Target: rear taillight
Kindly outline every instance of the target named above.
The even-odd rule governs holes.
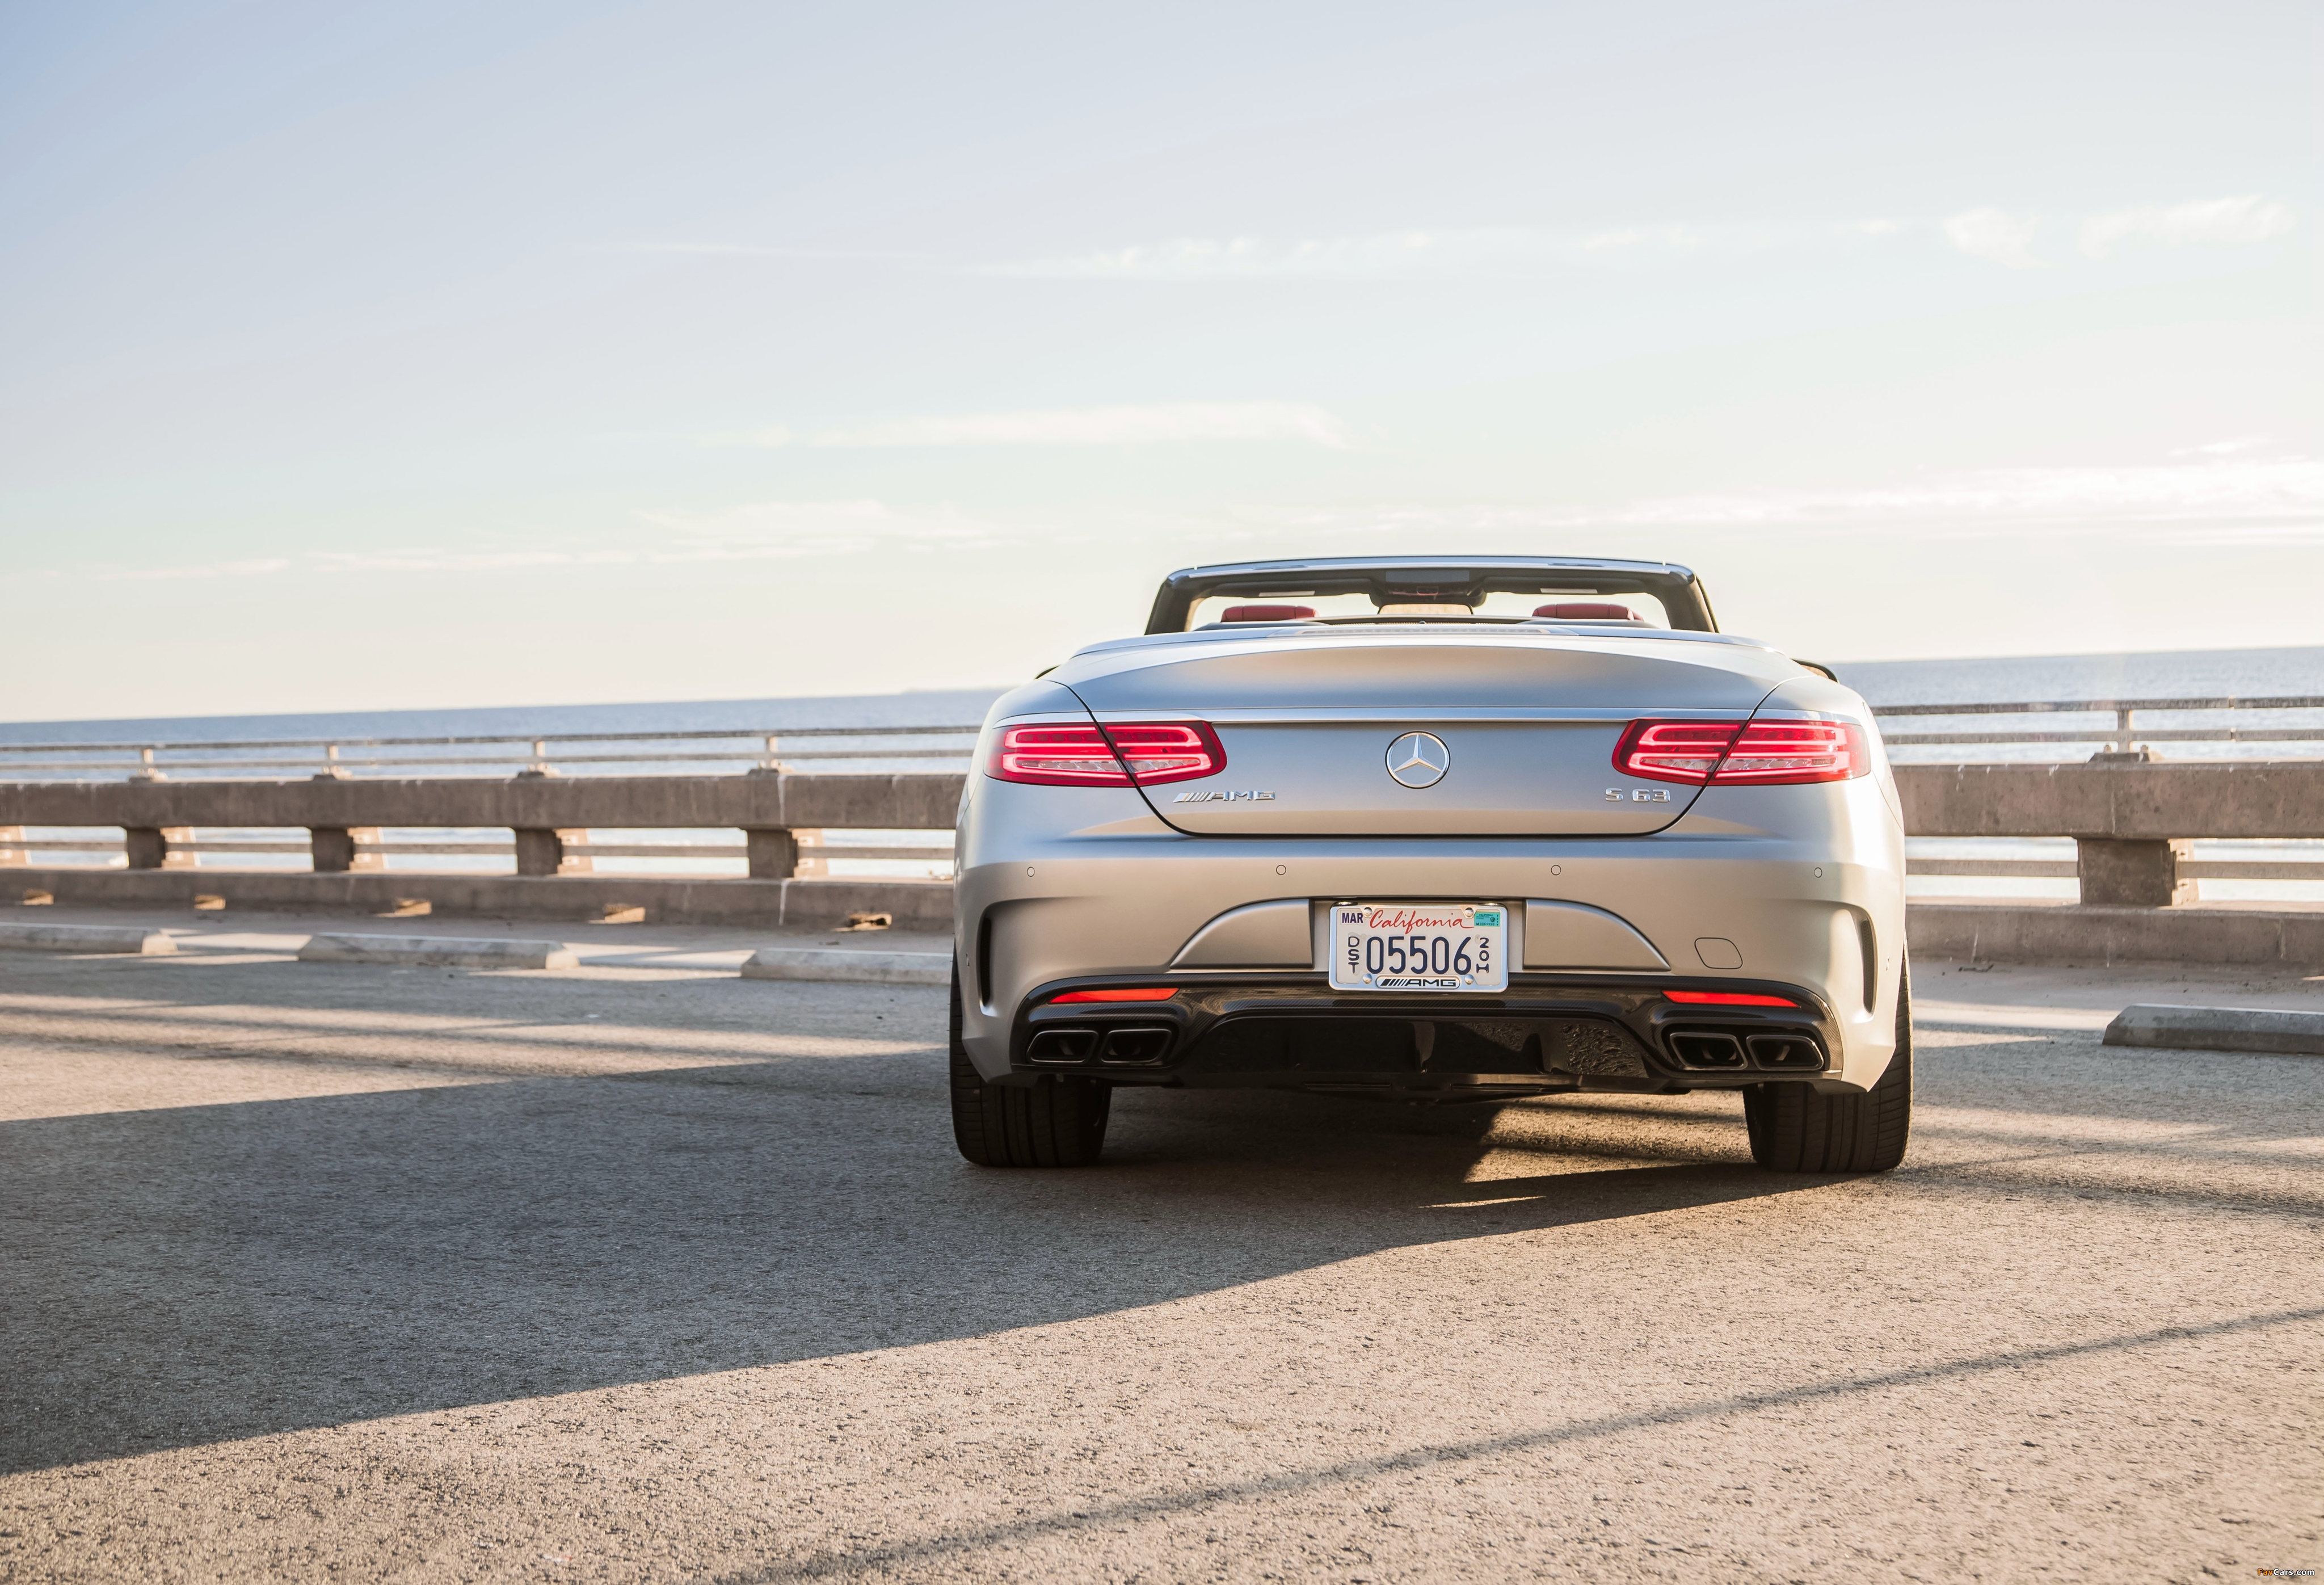
[[[1622,737],[1614,755],[1615,768],[1631,776],[1650,779],[1696,784],[1707,783],[1744,723],[1738,722],[1694,722],[1634,721]]]
[[[1225,767],[1225,754],[1212,727],[1202,722],[1062,723],[1027,724],[1005,728],[986,769],[997,779],[1036,784],[1124,787],[1176,781],[1213,775]]]
[[[1102,730],[1110,736],[1134,781],[1144,786],[1209,776],[1222,770],[1226,762],[1223,749],[1211,725],[1199,722],[1104,723]]]
[[[1703,785],[1784,785],[1845,780],[1869,773],[1870,762],[1863,729],[1849,722],[1757,720],[1749,722],[1638,721],[1629,724],[1612,760],[1616,769],[1640,779]]]
[[[1863,730],[1850,723],[1832,721],[1757,721],[1747,724],[1712,778],[1715,784],[1789,784],[1844,780],[1869,773],[1869,760]]]

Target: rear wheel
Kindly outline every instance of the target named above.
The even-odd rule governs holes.
[[[985,1083],[966,1053],[963,1038],[964,1009],[956,960],[953,971],[950,1018],[950,1091],[955,1140],[962,1156],[975,1165],[995,1167],[1068,1167],[1093,1165],[1101,1152],[1110,1112],[1111,1086],[1097,1080],[1046,1074],[1033,1086],[1001,1086]]]
[[[1900,1165],[1906,1149],[1912,1100],[1912,1033],[1908,968],[1899,981],[1895,1054],[1878,1083],[1866,1094],[1822,1095],[1804,1083],[1775,1083],[1748,1086],[1742,1092],[1753,1159],[1762,1169],[1784,1172],[1844,1173],[1886,1172]]]

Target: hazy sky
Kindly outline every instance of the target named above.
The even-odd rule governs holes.
[[[1091,640],[1137,631],[1159,575],[1192,562],[1284,555],[1516,551],[1671,558],[1704,575],[1726,625],[1823,659],[2324,642],[2324,461],[2319,461],[2319,12],[2307,4],[1466,4],[1094,5],[127,4],[0,6],[0,719],[756,696],[1010,682]]]

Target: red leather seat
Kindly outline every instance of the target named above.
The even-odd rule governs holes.
[[[1291,604],[1255,604],[1231,605],[1222,613],[1220,620],[1225,622],[1284,621],[1313,618],[1315,614],[1314,608]]]
[[[1539,606],[1532,613],[1535,618],[1566,620],[1638,620],[1631,609],[1620,604],[1591,603],[1563,603]]]

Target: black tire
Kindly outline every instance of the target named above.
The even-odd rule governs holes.
[[[1907,1147],[1913,1089],[1909,966],[1899,985],[1895,1053],[1884,1074],[1869,1092],[1862,1094],[1820,1094],[1804,1083],[1772,1083],[1747,1086],[1742,1092],[1753,1159],[1761,1169],[1778,1172],[1869,1173],[1890,1171],[1902,1162]]]
[[[1103,1082],[1062,1075],[1044,1075],[1031,1087],[986,1084],[969,1058],[963,1041],[963,1002],[956,960],[953,971],[950,1017],[950,1092],[956,1145],[964,1157],[975,1165],[991,1167],[1073,1167],[1094,1165],[1102,1148],[1110,1113],[1111,1086]]]

